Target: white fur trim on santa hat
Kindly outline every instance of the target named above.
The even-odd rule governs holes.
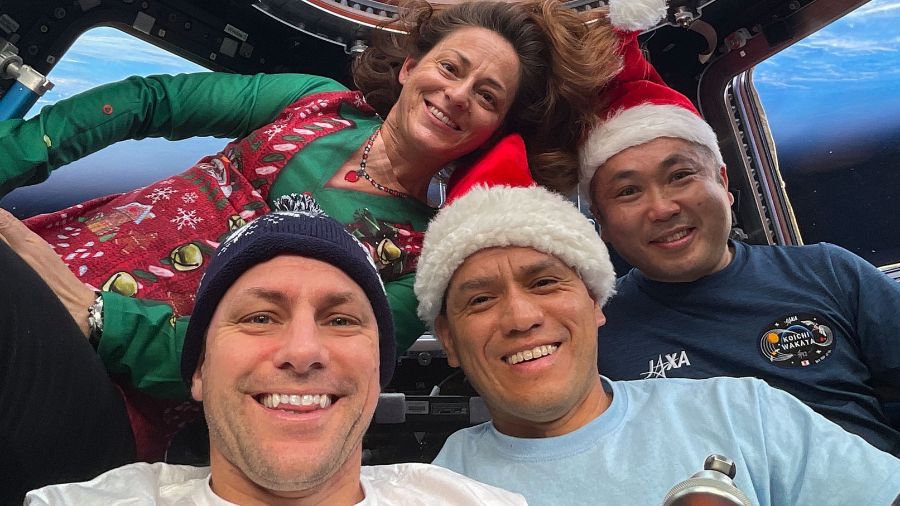
[[[648,142],[660,137],[679,138],[705,146],[710,149],[718,166],[724,165],[716,135],[708,123],[691,111],[681,106],[670,105],[642,104],[620,111],[594,129],[580,148],[579,192],[586,201],[591,202],[590,191],[590,183],[597,169],[610,158],[628,148]]]
[[[646,30],[654,26],[667,15],[667,0],[609,0],[609,19],[613,26],[621,30],[630,32]]]
[[[562,197],[541,187],[477,186],[440,211],[427,227],[417,268],[414,287],[419,302],[418,316],[433,329],[435,320],[440,311],[448,284],[459,266],[471,255],[486,248],[518,246],[527,247],[555,256],[577,272],[596,301],[602,305],[614,292],[615,274],[605,245],[590,222],[573,204]]]

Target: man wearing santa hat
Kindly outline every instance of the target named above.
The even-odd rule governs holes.
[[[609,92],[608,105],[581,150],[580,190],[600,226],[601,235],[634,268],[617,280],[617,294],[604,309],[609,321],[599,332],[599,369],[612,379],[670,378],[703,378],[715,376],[752,376],[792,394],[818,412],[882,450],[900,457],[900,432],[893,428],[884,414],[880,392],[900,390],[900,285],[860,258],[839,247],[827,243],[798,247],[748,245],[730,238],[733,197],[728,188],[728,176],[715,133],[687,98],[668,87],[639,51],[634,33],[623,34],[624,69]]]
[[[522,494],[530,505],[659,505],[672,487],[696,472],[711,454],[733,478],[738,491],[728,490],[746,505],[891,504],[900,489],[900,461],[822,417],[794,397],[753,378],[672,379],[661,381],[612,381],[598,374],[597,357],[607,353],[595,336],[606,320],[602,307],[614,291],[615,276],[607,249],[590,222],[571,202],[538,186],[473,188],[444,207],[430,223],[425,235],[415,283],[419,315],[435,332],[452,367],[460,367],[487,407],[492,420],[451,434],[433,463],[488,484]],[[726,476],[709,470],[701,481],[707,490]],[[729,504],[715,490],[703,504]],[[692,501],[670,504],[702,504],[696,495]]]

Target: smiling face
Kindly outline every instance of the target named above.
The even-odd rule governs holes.
[[[397,103],[391,110],[384,124],[385,135],[409,150],[418,150],[444,163],[454,160],[475,150],[487,142],[500,128],[517,93],[520,70],[518,57],[509,42],[495,32],[483,28],[467,27],[452,32],[419,59],[407,58],[398,76],[403,88]]]
[[[600,224],[602,237],[613,245],[617,252],[651,279],[667,282],[690,282],[723,269],[731,260],[733,254],[727,244],[730,227],[730,208],[734,198],[728,191],[725,167],[717,167],[711,156],[701,147],[681,139],[659,138],[644,144],[626,149],[607,160],[596,172],[591,184],[592,210]]]
[[[374,412],[379,393],[379,364],[378,329],[373,310],[362,289],[338,268],[324,262],[296,256],[280,256],[249,269],[230,287],[216,308],[208,329],[204,356],[193,378],[192,395],[203,403],[209,426],[213,491],[231,502],[267,494],[289,497],[323,492],[330,498],[346,496],[348,504],[362,498],[358,480],[362,438]]]
[[[482,250],[468,257],[451,278],[446,294],[446,310],[435,322],[435,330],[446,351],[451,365],[462,367],[468,379],[486,401],[497,429],[506,434],[519,437],[544,437],[565,434],[582,426],[603,412],[609,402],[600,382],[597,369],[597,328],[605,322],[602,312],[575,271],[556,258],[529,248],[505,247]]]

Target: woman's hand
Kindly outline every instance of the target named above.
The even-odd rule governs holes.
[[[0,238],[10,246],[26,263],[40,275],[66,307],[86,337],[89,333],[87,315],[89,306],[93,304],[96,297],[93,291],[80,281],[69,269],[48,243],[29,229],[19,220],[5,210],[0,209]]]

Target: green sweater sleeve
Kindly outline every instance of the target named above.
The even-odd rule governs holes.
[[[427,330],[426,325],[417,317],[417,300],[414,293],[414,273],[410,273],[386,284],[386,289],[395,324],[395,337],[398,355],[404,352]]]
[[[127,376],[136,388],[158,397],[178,399],[187,399],[190,393],[182,380],[180,372],[181,354],[188,318],[173,319],[173,310],[167,303],[126,297],[112,292],[102,292],[104,331],[98,347],[98,353],[110,373]]]
[[[6,120],[0,124],[0,197],[18,186],[38,183],[47,178],[52,170],[122,140],[161,137],[174,140],[198,136],[239,138],[272,121],[283,108],[301,97],[315,92],[345,90],[341,84],[326,78],[298,74],[246,75],[207,72],[172,76],[164,75],[131,78],[99,87],[43,108],[39,115],[27,120]]]

